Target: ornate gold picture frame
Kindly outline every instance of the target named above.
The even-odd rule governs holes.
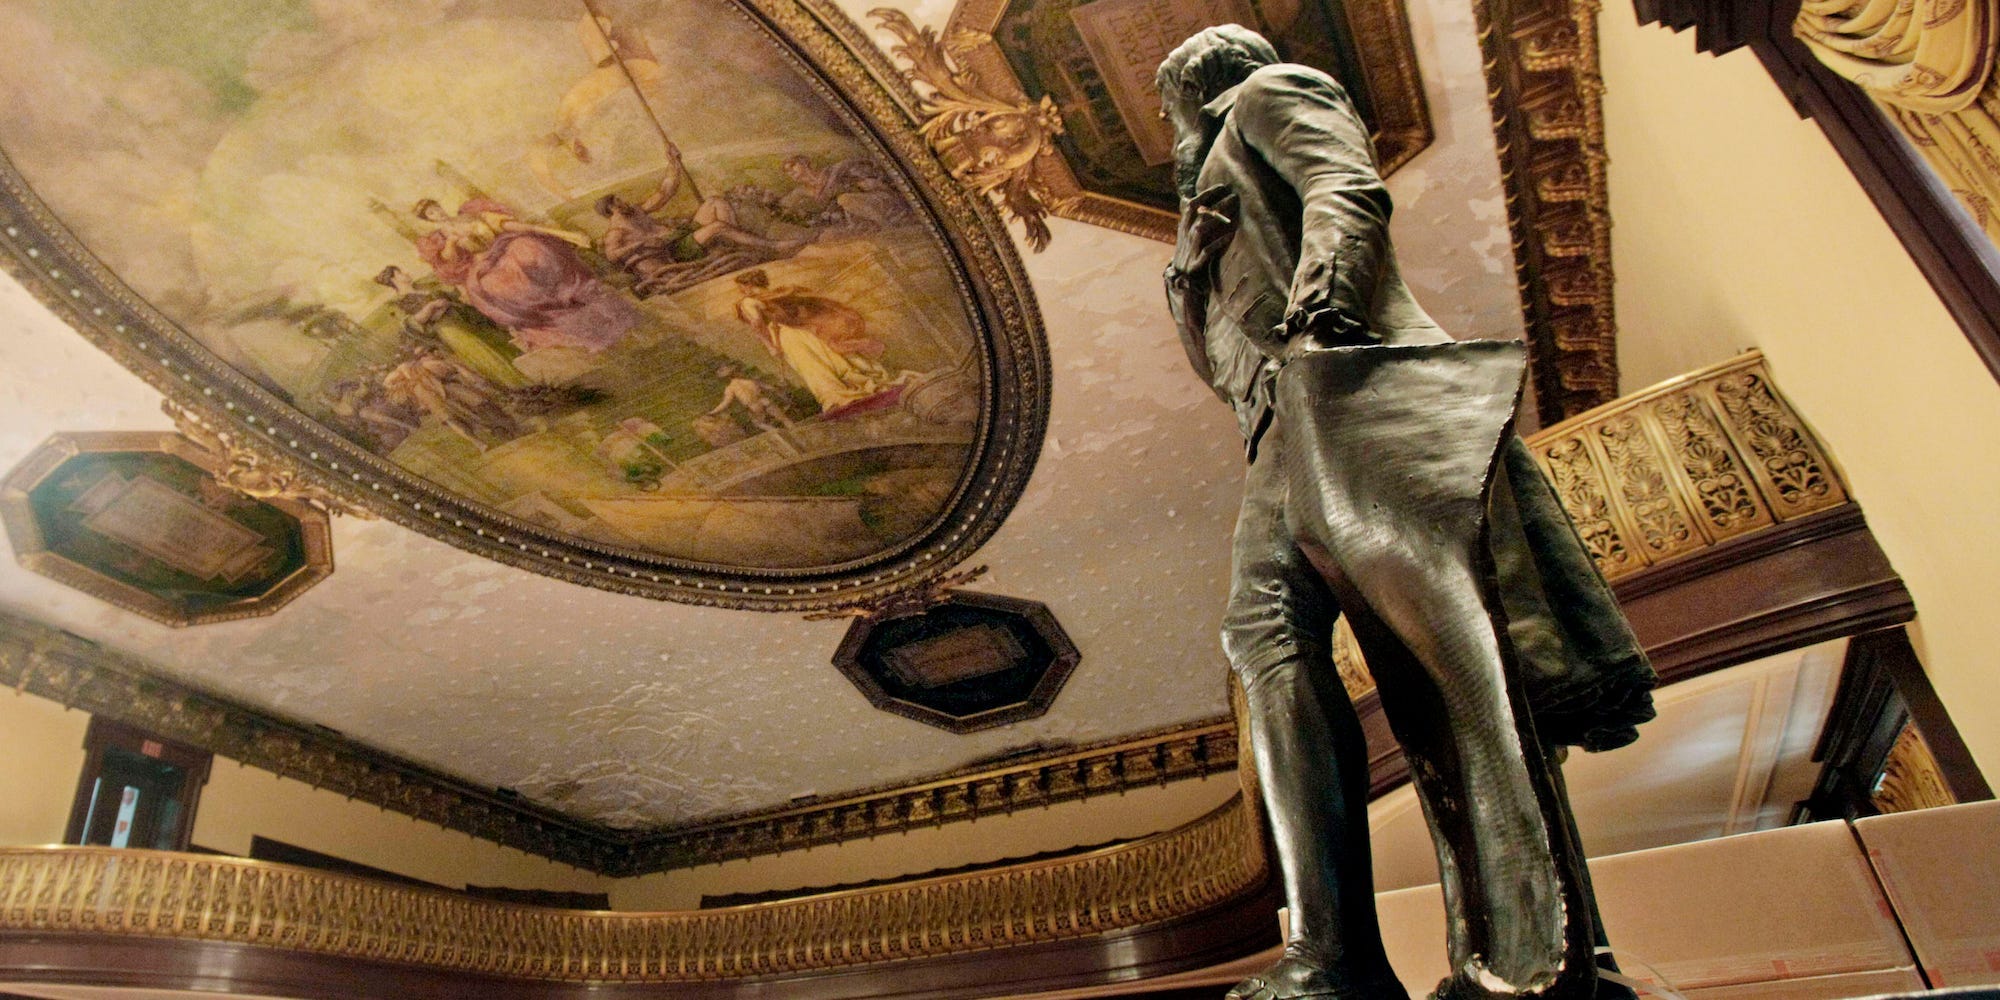
[[[30,115],[0,127],[0,261],[56,312],[232,445],[233,458],[338,507],[360,508],[488,558],[568,581],[649,597],[738,608],[808,611],[852,606],[929,580],[963,559],[993,532],[1027,483],[1047,420],[1049,364],[1032,293],[1001,220],[946,172],[909,117],[916,101],[887,60],[829,0],[561,0],[525,22],[503,5],[457,4],[424,30],[501,43],[483,57],[479,84],[422,86],[444,72],[394,36],[347,40],[354,26],[284,21],[277,4],[248,4],[242,16],[267,19],[289,62],[231,51],[190,84],[216,89],[177,120],[199,188],[167,194],[125,226],[99,212],[90,191],[119,187],[120,143],[150,143],[144,120],[71,130]],[[95,21],[51,35],[82,39],[79,64],[155,42]],[[413,125],[451,101],[475,102],[492,120],[461,114],[443,135]],[[683,28],[729,58],[693,65],[662,55],[692,45]],[[206,33],[198,23],[185,32],[218,52],[256,31]],[[153,267],[178,240],[194,244],[189,268]],[[164,218],[185,228],[163,243],[140,231]],[[324,134],[324,149],[289,150],[298,137]],[[49,80],[60,80],[65,48],[51,46]],[[730,217],[728,240],[711,246],[717,216]],[[398,151],[459,144],[450,157]],[[349,72],[371,58],[384,73]],[[67,173],[106,172],[85,185]]]

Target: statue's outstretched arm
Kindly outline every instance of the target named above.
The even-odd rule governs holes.
[[[1233,112],[1245,141],[1298,193],[1303,209],[1301,249],[1286,313],[1287,334],[1360,327],[1365,324],[1386,247],[1391,201],[1376,169],[1368,132],[1339,83],[1317,70],[1283,63],[1260,70],[1244,83]]]

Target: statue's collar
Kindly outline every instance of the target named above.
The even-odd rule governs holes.
[[[1219,123],[1224,119],[1233,106],[1244,84],[1240,83],[1224,91],[1202,107],[1201,112],[1203,119]]]

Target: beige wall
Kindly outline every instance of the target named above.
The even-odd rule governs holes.
[[[1920,612],[1919,647],[1936,687],[1984,770],[2000,777],[2000,618],[1990,607],[2000,547],[2000,389],[1815,124],[1800,121],[1747,49],[1717,59],[1695,53],[1692,37],[1636,24],[1629,2],[1607,5],[1600,26],[1622,368],[1626,392],[1757,346],[1766,353],[1779,384],[1830,445],[1884,548],[1914,595]]]
[[[605,892],[609,879],[391,812],[218,756],[198,808],[192,840],[197,845],[237,855],[247,855],[253,834],[349,860],[454,888],[469,884],[528,889]]]
[[[1226,801],[1240,786],[1234,772],[1048,807],[773,856],[760,857],[618,881],[611,889],[614,910],[689,909],[699,905],[700,896],[823,886],[876,879],[1138,837],[1166,830],[1198,817]]]
[[[0,845],[40,845],[61,843],[85,757],[82,747],[90,716],[66,709],[50,700],[0,689]]]

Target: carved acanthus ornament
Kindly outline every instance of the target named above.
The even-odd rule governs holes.
[[[873,621],[902,615],[917,614],[946,601],[956,588],[978,580],[988,572],[988,566],[982,565],[963,570],[954,571],[917,587],[893,592],[884,596],[827,610],[807,613],[803,617],[808,621],[854,619]]]
[[[1025,239],[1036,252],[1045,249],[1051,237],[1045,218],[1056,208],[1053,195],[1037,175],[1037,159],[1055,154],[1054,137],[1064,129],[1060,112],[1048,96],[1032,102],[1016,88],[995,87],[966,69],[962,59],[971,48],[991,41],[962,29],[941,40],[935,29],[917,27],[903,11],[880,7],[869,14],[900,41],[890,49],[891,55],[908,62],[903,74],[918,89],[921,132],[954,178],[988,199],[1023,227]]]
[[[1745,533],[1845,503],[1848,496],[1825,449],[1775,388],[1760,353],[1752,351],[1729,361],[1655,386],[1536,433],[1527,440],[1602,572],[1612,580],[1681,557]]]
[[[219,483],[253,498],[294,500],[333,515],[349,515],[362,519],[375,520],[374,513],[342,499],[312,481],[298,466],[286,460],[278,450],[257,446],[255,438],[210,421],[169,397],[163,400],[162,409],[171,418],[182,435],[213,457],[206,467]]]
[[[1934,755],[1915,724],[1905,722],[1890,750],[1871,802],[1883,814],[1956,804],[1958,800],[1953,794]]]

